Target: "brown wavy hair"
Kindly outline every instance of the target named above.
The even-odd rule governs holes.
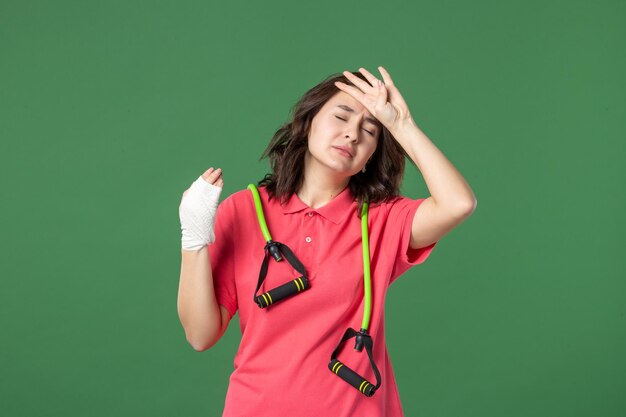
[[[265,186],[270,198],[276,198],[283,204],[302,187],[304,179],[304,160],[308,147],[308,138],[312,121],[323,105],[340,90],[333,83],[339,81],[349,85],[354,85],[342,74],[332,74],[304,94],[292,108],[290,120],[281,126],[275,133],[259,160],[269,158],[272,172],[267,174],[258,182],[258,186]],[[363,202],[368,201],[370,205],[389,200],[398,196],[404,173],[406,152],[386,128],[379,123],[379,135],[376,150],[366,165],[366,173],[360,171],[351,177],[348,185],[358,204],[357,216],[360,216]],[[351,72],[356,76],[368,82],[360,72]]]

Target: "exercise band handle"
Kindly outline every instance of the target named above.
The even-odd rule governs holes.
[[[381,385],[381,377],[379,371],[374,362],[373,358],[372,349],[373,343],[370,335],[363,329],[359,332],[349,327],[345,333],[341,341],[331,356],[331,359],[328,366],[331,371],[367,397],[371,397]],[[336,358],[342,349],[344,342],[353,337],[357,337],[357,345],[361,345],[361,350],[364,346],[367,353],[377,381],[377,385],[374,385],[366,379],[351,369],[344,363]]]
[[[269,241],[265,247],[265,253],[259,275],[259,279],[255,291],[253,299],[256,304],[261,308],[265,308],[280,301],[297,294],[310,288],[307,274],[303,264],[298,259],[288,246],[276,241]],[[258,296],[256,295],[265,279],[267,275],[271,248],[273,248],[284,257],[287,261],[295,270],[299,272],[300,277],[281,285]]]
[[[367,397],[371,397],[375,393],[376,387],[371,383],[351,369],[346,365],[337,359],[333,359],[329,364],[329,369],[345,381],[357,389]]]
[[[277,287],[267,292],[255,297],[255,301],[260,308],[265,308],[287,298],[307,289],[310,288],[309,282],[306,277],[302,276]]]

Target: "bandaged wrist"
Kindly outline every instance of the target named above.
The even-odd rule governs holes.
[[[182,249],[189,250],[197,250],[208,244],[213,243],[215,239],[214,228],[214,222],[220,195],[223,188],[210,184],[200,176],[191,186],[182,199],[179,210],[179,216],[181,224],[182,237],[181,239]]]

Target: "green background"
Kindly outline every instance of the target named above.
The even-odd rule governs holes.
[[[378,76],[377,65],[387,67],[419,126],[467,179],[479,202],[473,215],[441,241],[427,262],[410,270],[389,289],[386,307],[387,342],[406,416],[625,416],[626,408],[626,298],[624,244],[626,5],[623,1],[480,1],[351,2],[69,1],[4,1],[0,1],[0,172],[2,196],[0,264],[0,414],[8,416],[220,416],[239,337],[238,315],[216,347],[198,354],[187,343],[175,309],[181,258],[178,208],[182,192],[209,166],[223,167],[225,183],[222,198],[261,178],[269,166],[258,158],[301,94],[330,74],[364,67]],[[420,173],[408,164],[402,194],[416,199],[430,195]]]

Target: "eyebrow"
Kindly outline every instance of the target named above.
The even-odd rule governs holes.
[[[377,126],[378,127],[380,127],[380,123],[377,119],[370,117],[366,117],[365,120]],[[346,111],[350,112],[354,112],[354,109],[346,105],[341,104],[336,107],[338,107]]]

